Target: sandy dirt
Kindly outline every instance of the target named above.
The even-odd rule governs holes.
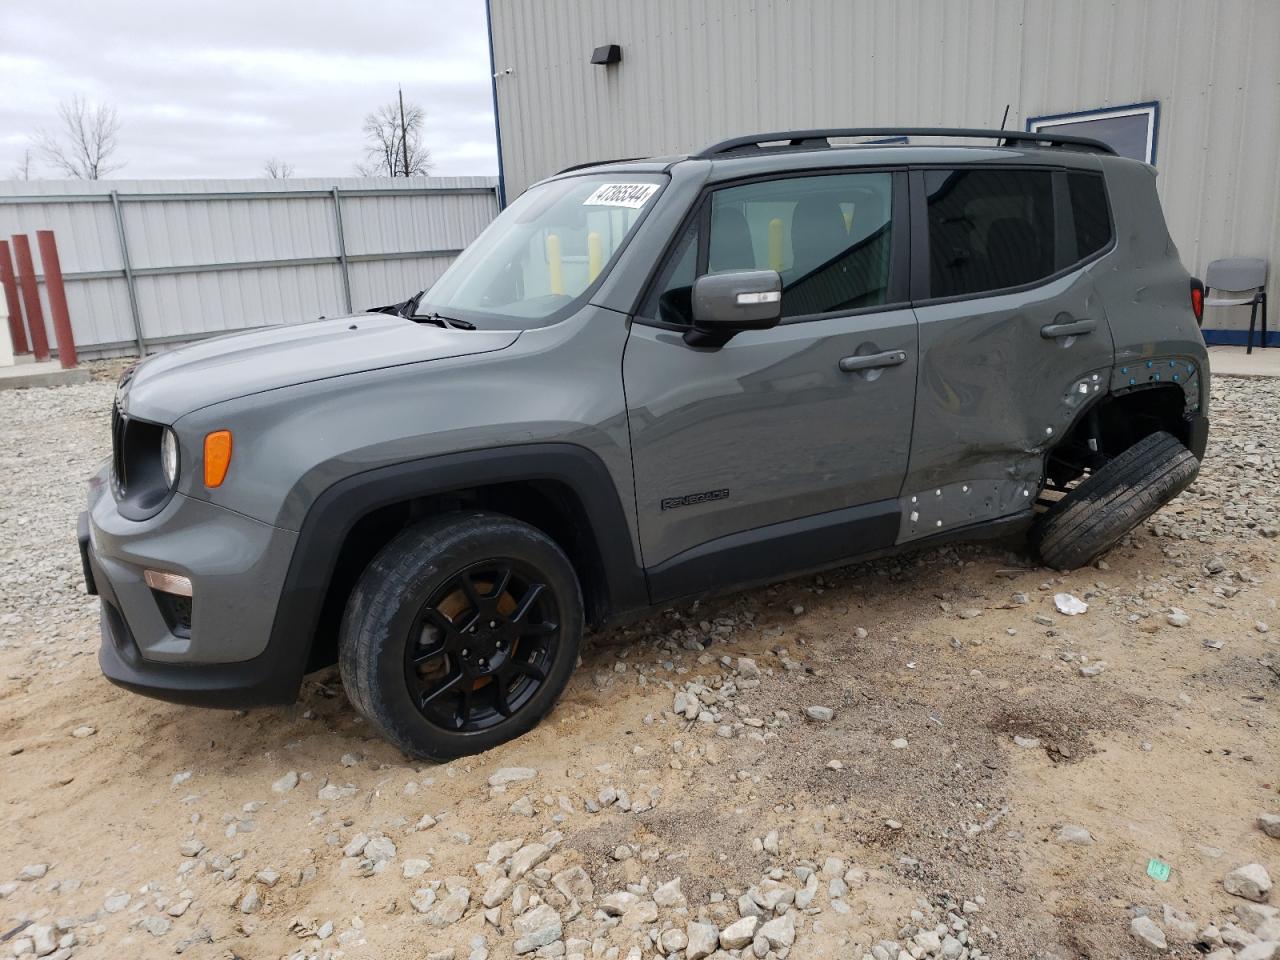
[[[689,917],[664,910],[654,929],[703,915],[723,926],[737,918],[736,897],[771,870],[838,857],[855,870],[840,913],[825,888],[803,915],[792,958],[860,958],[873,941],[896,937],[920,899],[976,902],[971,938],[988,957],[1125,958],[1146,955],[1127,932],[1135,908],[1184,910],[1199,928],[1231,917],[1236,901],[1221,886],[1226,871],[1255,860],[1280,876],[1280,844],[1254,826],[1260,812],[1280,812],[1280,749],[1275,702],[1280,692],[1280,565],[1276,541],[1243,526],[1215,527],[1226,497],[1248,497],[1261,478],[1236,467],[1237,446],[1212,448],[1203,481],[1111,552],[1101,566],[1061,575],[1037,566],[1015,546],[947,548],[844,570],[666,612],[643,624],[595,638],[561,703],[534,733],[486,754],[443,766],[413,764],[365,730],[332,670],[310,677],[297,706],[241,713],[205,711],[146,700],[111,687],[96,670],[96,607],[71,590],[35,615],[25,602],[47,594],[24,573],[21,546],[74,552],[73,529],[47,523],[75,513],[88,463],[107,448],[105,424],[80,412],[38,422],[51,440],[23,455],[67,465],[67,484],[44,491],[58,506],[32,517],[49,528],[37,535],[6,521],[4,630],[0,653],[0,875],[0,936],[30,920],[75,932],[74,957],[268,957],[310,955],[419,959],[452,946],[463,959],[482,935],[493,958],[513,956],[510,903],[494,927],[478,901],[487,884],[474,870],[494,842],[562,833],[544,869],[584,866],[600,899],[612,891],[681,877]],[[695,678],[711,686],[735,675],[719,658],[753,657],[761,671],[759,686],[737,692],[731,713],[747,723],[729,737],[673,714],[673,693]],[[411,904],[414,891],[450,876],[468,878],[472,900],[464,918],[439,930]],[[564,934],[654,955],[643,930],[607,929],[586,903]],[[397,852],[381,872],[366,877],[342,849],[356,833],[390,837]],[[1241,381],[1223,382],[1224,409],[1273,451],[1280,443],[1274,407],[1263,417],[1233,403]],[[657,802],[644,812],[585,808],[608,785]],[[513,765],[537,770],[535,778],[492,792],[486,778]],[[1068,618],[1053,610],[1056,591],[1087,600],[1088,613]],[[5,498],[27,496],[12,455],[5,461]],[[1061,843],[1057,832],[1068,823],[1088,830],[1091,845]],[[830,723],[808,721],[803,708],[819,703],[835,710]],[[1172,867],[1167,883],[1146,875],[1152,857]],[[401,875],[407,859],[431,861],[420,878]],[[293,770],[302,782],[281,794],[271,785]],[[27,864],[48,864],[42,879],[18,880]],[[250,888],[263,900],[255,913],[239,909]],[[1191,616],[1185,628],[1167,622],[1172,606]],[[324,785],[353,788],[337,799],[321,799]],[[1173,956],[1200,955],[1170,935]],[[254,878],[268,867],[281,877],[272,887]],[[778,854],[757,842],[777,829]],[[108,913],[107,900],[122,892],[128,905]],[[181,848],[195,838],[205,849],[191,858]],[[532,817],[509,809],[527,795]]]

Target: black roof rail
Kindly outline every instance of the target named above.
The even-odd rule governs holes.
[[[1110,145],[1094,139],[1043,132],[1026,132],[969,128],[892,127],[868,127],[801,130],[754,134],[732,138],[715,143],[692,155],[695,159],[711,159],[747,147],[759,147],[763,144],[782,142],[789,147],[805,149],[830,147],[829,137],[930,137],[995,139],[1004,141],[1003,145],[1022,142],[1058,147],[1064,147],[1115,155],[1115,151]]]
[[[627,157],[602,160],[594,160],[572,165],[557,171],[556,176],[569,172],[590,167],[631,161],[649,159],[644,157]]]

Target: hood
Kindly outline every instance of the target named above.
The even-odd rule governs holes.
[[[122,392],[121,409],[138,417],[166,423],[211,404],[292,385],[390,367],[495,351],[511,345],[521,335],[519,330],[494,331],[447,329],[382,314],[362,314],[346,317],[272,327],[204,341],[152,357],[139,365]]]

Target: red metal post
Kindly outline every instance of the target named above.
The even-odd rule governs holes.
[[[78,362],[54,233],[50,230],[38,230],[36,236],[54,330],[55,339],[59,353],[60,366],[64,369],[76,368]]]
[[[17,267],[18,281],[23,300],[34,354],[37,361],[49,360],[50,353],[29,241],[25,234],[16,234],[11,237]]]
[[[27,341],[25,326],[8,241],[0,240],[0,281],[8,309],[10,334],[15,356],[29,354],[30,350]]]

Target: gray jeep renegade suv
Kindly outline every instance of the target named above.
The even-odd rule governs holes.
[[[538,184],[512,203],[429,290],[395,307],[209,341],[147,359],[121,380],[112,412],[113,455],[93,479],[79,537],[90,591],[102,595],[101,669],[115,684],[180,703],[235,707],[293,702],[305,671],[337,661],[350,702],[387,738],[414,757],[441,759],[483,750],[529,730],[552,706],[577,662],[583,629],[674,601],[950,540],[1026,532],[1045,563],[1064,569],[1089,562],[1193,480],[1207,440],[1208,361],[1196,320],[1202,290],[1182,267],[1160,211],[1153,169],[1082,138],[986,131],[854,129],[774,133],[725,141],[693,155],[573,168]],[[847,139],[902,135],[994,141],[986,146],[847,143]]]

